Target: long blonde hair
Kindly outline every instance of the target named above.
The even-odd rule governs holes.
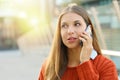
[[[67,67],[68,59],[68,55],[67,57],[68,51],[67,53],[67,48],[63,43],[61,37],[61,33],[60,35],[61,31],[60,25],[61,23],[61,19],[63,15],[69,12],[73,12],[81,16],[82,16],[86,23],[86,24],[90,24],[91,26],[93,38],[93,48],[98,52],[96,53],[101,54],[101,50],[98,43],[97,37],[95,31],[95,30],[89,17],[87,13],[82,7],[75,5],[71,6],[69,6],[64,9],[59,17],[58,22],[55,33],[53,40],[53,41],[49,57],[48,57],[45,68],[45,72],[44,76],[45,80],[60,80],[60,79],[64,72]]]

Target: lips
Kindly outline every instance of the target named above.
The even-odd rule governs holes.
[[[71,38],[68,38],[68,40],[72,40],[77,39],[73,37],[69,37]]]
[[[74,41],[78,38],[73,37],[69,37],[68,40],[68,42],[76,42]]]

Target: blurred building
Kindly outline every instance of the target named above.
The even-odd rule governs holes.
[[[10,9],[10,7],[9,2],[8,2],[4,0],[3,0],[1,1],[0,2],[0,50],[12,49],[16,49],[17,47],[15,41],[15,39],[17,35],[17,28],[16,30],[17,26],[15,22],[15,14],[16,12],[12,10],[14,9]]]
[[[0,0],[0,50],[10,50],[17,49],[18,47],[17,43],[17,39],[22,35],[28,32],[33,29],[33,28],[37,26],[37,27],[39,26],[38,23],[40,24],[44,23],[44,20],[40,21],[39,19],[43,19],[44,17],[44,13],[43,9],[44,9],[42,5],[45,5],[39,0],[34,0],[36,1],[28,0]],[[42,11],[41,9],[42,7]]]
[[[41,32],[42,35],[43,33],[46,37],[45,41],[49,40],[48,37],[54,34],[50,32],[55,32],[51,30],[52,28],[54,29],[56,25],[55,24],[56,18],[55,20],[56,15],[58,15],[61,8],[62,8],[61,4],[65,3],[68,1],[68,2],[73,1],[71,2],[76,2],[81,5],[85,7],[90,13],[90,17],[92,18],[94,24],[96,25],[93,18],[93,12],[91,12],[91,7],[93,7],[95,8],[97,12],[97,16],[99,20],[100,24],[101,27],[104,35],[107,48],[107,49],[114,50],[120,50],[118,43],[119,45],[120,43],[120,37],[117,36],[119,36],[120,28],[120,23],[116,14],[116,12],[113,4],[113,0],[79,0],[81,1],[76,0],[66,0],[66,2],[65,2],[61,0],[59,6],[56,2],[58,1],[53,0],[46,1],[48,0],[46,0],[42,2],[41,0],[36,0],[34,1],[30,0],[1,0],[0,3],[0,41],[0,48],[1,50],[4,48],[8,49],[9,48],[15,48],[15,50],[17,46],[15,40],[15,39],[32,29],[31,26],[39,26],[39,28]],[[48,33],[44,34],[44,30],[48,32]],[[118,1],[118,2],[120,6],[120,1]],[[43,28],[41,27],[46,26]],[[51,41],[48,42],[51,43]],[[46,24],[48,25],[45,25]],[[8,48],[7,47],[8,45]]]
[[[83,6],[87,9],[90,14],[91,19],[92,17],[93,22],[95,25],[97,27],[93,17],[93,13],[95,13],[91,11],[92,6],[93,7],[95,8],[97,13],[97,17],[99,21],[102,31],[104,35],[103,35],[105,39],[105,44],[106,42],[107,49],[112,50],[120,50],[118,43],[119,45],[120,43],[120,39],[119,35],[120,31],[120,27],[119,24],[120,26],[120,21],[118,17],[117,12],[115,8],[115,4],[114,6],[113,1],[116,1],[114,0],[83,0],[83,1],[81,0],[80,2],[82,6]],[[119,8],[120,6],[120,2],[119,0],[115,0],[118,2]]]

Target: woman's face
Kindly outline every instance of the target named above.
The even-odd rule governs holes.
[[[62,40],[64,44],[65,45],[69,48],[75,48],[80,46],[80,42],[79,37],[82,32],[85,31],[86,27],[86,24],[83,18],[79,15],[75,13],[69,12],[71,13],[67,13],[62,16],[61,21],[61,25],[60,26],[61,30],[61,34]]]

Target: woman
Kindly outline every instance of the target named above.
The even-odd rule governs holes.
[[[118,77],[115,65],[114,64],[112,61],[106,58],[101,54],[101,50],[98,43],[96,35],[95,30],[89,17],[86,11],[82,8],[76,5],[70,5],[64,9],[60,16],[58,20],[58,26],[57,26],[53,42],[49,57],[47,59],[43,65],[42,66],[38,80],[118,80]],[[91,30],[92,34],[92,38],[89,33],[86,32],[87,25],[88,26],[89,26]],[[97,53],[97,55],[93,58],[89,57],[92,55],[92,50],[94,49]]]

